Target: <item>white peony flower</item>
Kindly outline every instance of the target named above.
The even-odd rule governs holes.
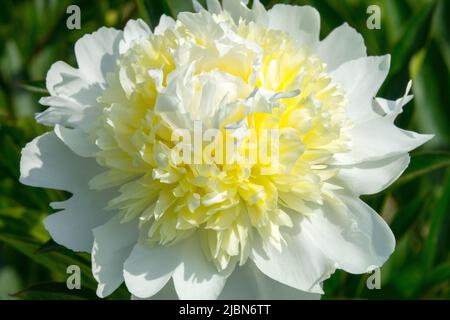
[[[75,47],[78,70],[62,62],[55,63],[47,74],[47,89],[51,95],[39,101],[50,108],[36,116],[37,121],[55,129],[31,141],[22,151],[21,182],[27,185],[65,190],[74,194],[68,201],[50,204],[61,211],[48,217],[45,226],[55,241],[75,251],[92,252],[92,268],[100,298],[109,295],[124,282],[133,296],[139,298],[224,299],[316,299],[322,294],[322,283],[338,268],[357,275],[383,265],[395,248],[394,236],[384,220],[358,197],[382,191],[400,176],[409,164],[409,153],[432,137],[402,130],[394,126],[394,120],[411,99],[409,86],[404,97],[394,101],[374,97],[388,74],[390,56],[368,57],[362,37],[345,23],[323,40],[319,40],[320,17],[316,10],[307,6],[276,5],[268,11],[256,0],[250,10],[245,1],[233,0],[208,0],[208,12],[195,2],[197,13],[180,13],[176,21],[164,15],[153,33],[142,20],[129,21],[123,32],[105,27],[78,40]],[[209,154],[214,161],[205,163],[205,148],[191,150],[194,157],[200,155],[200,163],[175,162],[173,135],[182,129],[194,132],[196,121],[202,130],[215,129],[236,139],[237,151],[235,161],[219,162],[215,157],[222,149],[214,143]],[[249,137],[252,130],[278,129],[279,133],[276,156],[278,160],[243,162],[238,157],[254,147]],[[257,140],[256,149],[263,150],[262,140]]]

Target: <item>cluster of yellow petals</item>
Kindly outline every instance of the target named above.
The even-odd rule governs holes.
[[[252,240],[257,236],[281,249],[283,242],[283,229],[292,226],[291,215],[309,215],[327,196],[327,181],[335,176],[336,172],[329,164],[334,153],[347,151],[349,141],[345,133],[350,124],[345,112],[345,94],[327,75],[325,65],[286,33],[267,29],[259,25],[242,21],[238,25],[225,13],[217,15],[202,12],[195,14],[186,13],[180,16],[176,24],[163,32],[135,42],[132,48],[122,55],[114,72],[108,75],[108,86],[99,100],[104,106],[104,111],[91,135],[100,150],[97,155],[97,161],[108,170],[91,181],[91,188],[104,189],[120,186],[118,195],[108,204],[113,209],[119,210],[124,223],[138,218],[142,240],[150,244],[171,245],[195,233],[201,237],[205,255],[222,271],[233,262],[244,263],[250,252]],[[174,80],[172,76],[184,66],[192,68],[189,81],[199,95],[204,94],[201,81],[213,76],[235,85],[228,100],[239,106],[232,115],[233,121],[245,123],[248,129],[262,130],[279,129],[279,160],[276,166],[270,163],[246,163],[240,162],[203,164],[173,163],[171,153],[175,143],[172,139],[174,128],[167,117],[177,117],[176,112],[168,116],[160,111],[165,108],[161,92]],[[244,133],[240,149],[243,153],[248,146],[248,140]],[[271,107],[266,111],[251,107],[262,103]],[[219,123],[219,129],[225,130],[225,123]],[[191,114],[189,120],[196,117]]]

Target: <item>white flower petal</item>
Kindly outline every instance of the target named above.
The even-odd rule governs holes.
[[[47,74],[46,83],[47,89],[52,96],[41,98],[39,102],[45,106],[50,106],[45,111],[36,115],[37,122],[45,125],[52,126],[58,123],[62,125],[74,126],[82,123],[86,118],[86,109],[90,106],[96,104],[96,99],[100,94],[100,86],[89,85],[88,80],[86,80],[80,70],[74,68],[63,62],[56,62],[51,67]]]
[[[93,232],[95,238],[92,253],[92,269],[94,277],[98,281],[97,295],[103,298],[109,295],[119,287],[123,281],[123,265],[130,253],[136,243],[139,232],[136,220],[128,223],[120,223],[120,216],[116,216],[104,224],[94,229]]]
[[[82,74],[81,74],[79,69],[74,68],[66,63],[62,61],[58,61],[53,64],[50,68],[47,74],[46,81],[46,87],[50,94],[54,96],[63,96],[68,97],[73,95],[79,92],[81,88],[87,89],[88,85]]]
[[[38,137],[26,145],[22,152],[20,167],[21,174],[20,178],[20,182],[27,185],[37,187],[43,187],[68,191],[74,193],[78,191],[82,191],[87,188],[87,181],[94,175],[102,169],[96,164],[95,160],[91,160],[79,157],[70,150],[58,138],[54,132],[49,132]]]
[[[254,0],[251,10],[248,6],[248,0],[223,0],[223,9],[228,12],[237,25],[239,23],[240,19],[242,19],[248,22],[254,22],[264,26],[268,26],[268,14],[264,7],[259,0]],[[212,13],[220,13],[217,0],[208,0],[208,10]]]
[[[272,29],[284,31],[290,34],[293,38],[297,40],[299,44],[307,46],[312,49],[316,47],[319,41],[320,27],[320,15],[315,8],[308,6],[297,6],[281,4],[276,4],[273,8],[268,11],[269,21],[269,28]]]
[[[124,280],[129,291],[134,295],[140,298],[147,298],[153,296],[162,289],[171,278],[173,273],[180,263],[180,245],[165,246],[157,245],[150,247],[138,243],[133,249],[130,255],[124,264]]]
[[[151,35],[151,31],[148,25],[141,19],[135,20],[129,20],[126,25],[123,32],[123,39],[120,43],[119,47],[120,53],[124,53],[132,46],[134,41],[142,38],[146,38]]]
[[[257,268],[253,262],[249,260],[244,266],[240,266],[235,269],[228,279],[222,292],[218,298],[220,300],[318,300],[322,297],[320,294],[301,291],[285,285],[266,276]],[[155,295],[148,300],[175,300],[178,298],[172,281],[170,281]],[[142,299],[132,295],[132,300],[140,300]]]
[[[88,181],[95,175],[102,171],[95,161],[77,156],[62,143],[52,131],[43,135],[30,142],[22,151],[20,182],[31,186],[51,188],[68,191],[74,194],[69,200],[52,204],[53,208],[66,209],[46,218],[44,222],[47,229],[56,242],[73,250],[91,252],[93,240],[92,229],[104,223],[109,219],[111,214],[103,211],[109,199],[113,196],[110,192],[95,193],[88,189]]]
[[[394,118],[392,114],[384,117],[379,117],[357,125],[351,129],[351,152],[334,155],[337,163],[342,165],[357,164],[369,161],[375,161],[393,157],[407,153],[417,148],[433,138],[433,135],[424,135],[409,131],[404,130],[397,127],[393,124]]]
[[[177,300],[179,299],[174,286],[173,281],[169,280],[165,286],[156,294],[148,298],[141,298],[134,295],[131,296],[131,300]]]
[[[312,240],[312,236],[308,230],[299,229],[299,224],[305,219],[297,216],[294,220],[294,227],[291,229],[286,229],[283,234],[286,244],[283,243],[281,251],[271,245],[264,246],[255,239],[255,244],[251,254],[251,258],[259,269],[267,276],[285,285],[301,290],[316,293],[323,293],[321,285],[321,282],[326,279],[336,270],[333,261],[323,254]]]
[[[308,300],[319,300],[321,296],[320,294],[301,291],[285,285],[266,276],[257,268],[253,262],[249,260],[244,266],[237,267],[228,280],[219,298],[223,300]]]
[[[217,0],[207,0],[207,5],[208,11],[214,14],[218,14],[222,12],[222,8],[219,1]]]
[[[55,209],[65,209],[49,216],[44,220],[44,224],[54,241],[72,250],[76,251],[91,252],[94,239],[92,229],[105,223],[114,213],[104,210],[108,202],[114,195],[110,192],[93,192],[86,187],[84,191],[75,193],[69,200],[63,202],[53,203],[50,205]],[[72,166],[65,170],[72,170],[75,174],[80,173]]]
[[[344,154],[337,154],[334,156],[336,164],[347,166],[359,164],[366,162],[375,162],[381,160],[385,163],[391,158],[402,156],[420,146],[433,138],[433,135],[423,135],[403,130],[395,126],[394,122],[397,116],[403,112],[403,107],[413,99],[409,94],[413,82],[409,82],[405,93],[403,97],[394,101],[378,98],[373,101],[372,108],[373,113],[370,120],[358,122],[350,131],[351,139],[351,151]],[[397,170],[401,170],[399,166]]]
[[[99,84],[103,87],[106,82],[106,74],[114,70],[119,53],[119,44],[122,39],[122,31],[111,28],[102,27],[93,33],[85,35],[76,42],[75,47],[75,54],[79,68],[85,79],[89,81],[90,84]]]
[[[358,274],[365,273],[383,265],[395,248],[395,238],[386,222],[372,209],[366,204],[358,198],[340,193],[338,198],[343,200],[345,205],[331,204],[327,203],[321,208],[312,213],[309,217],[302,222],[302,226],[303,230],[308,230],[313,242],[328,258],[337,263],[337,267],[343,269],[348,272]]]
[[[254,0],[252,5],[253,19],[254,22],[264,26],[267,27],[269,23],[269,16],[264,6],[260,1],[261,0]]]
[[[98,150],[97,146],[93,143],[89,143],[88,135],[83,131],[79,129],[69,129],[64,127],[57,124],[54,129],[55,133],[61,141],[63,141],[73,152],[82,157],[94,157]]]
[[[410,162],[410,158],[408,154],[402,155],[377,161],[365,162],[355,165],[340,167],[337,179],[337,185],[345,187],[356,195],[365,195],[374,194],[384,190],[397,180],[408,166]]]
[[[374,110],[378,112],[380,116],[389,115],[393,123],[397,116],[403,112],[403,107],[410,102],[414,98],[410,94],[412,87],[412,83],[411,79],[408,83],[404,96],[394,101],[381,98],[375,98],[373,105]]]
[[[334,81],[342,86],[346,92],[349,101],[347,109],[350,119],[357,124],[372,119],[377,118],[378,114],[373,110],[372,103],[375,96],[388,74],[390,63],[390,55],[379,57],[365,57],[350,61],[343,64],[337,69],[330,73],[330,75]]]
[[[56,62],[50,69],[47,75],[46,84],[48,90],[51,96],[42,98],[39,103],[50,107],[43,112],[36,115],[36,119],[39,123],[51,126],[58,124],[65,126],[86,128],[90,128],[92,123],[97,117],[99,111],[97,107],[97,99],[101,94],[106,81],[106,74],[114,70],[115,65],[119,52],[119,43],[122,38],[122,32],[111,28],[100,28],[98,31],[84,36],[77,41],[75,45],[75,54],[80,69],[76,69],[63,62]]]
[[[367,56],[366,49],[363,37],[354,29],[345,23],[332,31],[324,40],[320,42],[317,48],[317,56],[323,60],[327,65],[329,71],[335,70],[338,67],[345,62]]]
[[[219,273],[213,264],[209,261],[207,261],[200,246],[199,237],[193,236],[183,244],[182,254],[180,266],[176,269],[173,275],[173,280],[177,294],[180,299],[200,300],[209,299],[217,299],[223,288],[226,282],[227,278],[234,269],[234,263],[230,263],[227,269]]]
[[[247,21],[253,21],[253,18],[252,11],[247,7],[248,1],[238,0],[223,0],[222,3],[223,9],[228,12],[235,22],[238,23],[241,18]]]
[[[160,19],[158,26],[155,28],[154,33],[156,35],[160,35],[164,33],[167,29],[172,27],[175,25],[175,21],[173,18],[163,14]]]

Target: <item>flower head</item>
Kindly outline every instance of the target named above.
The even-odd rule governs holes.
[[[80,39],[75,46],[78,70],[62,62],[55,63],[47,75],[47,87],[51,95],[40,102],[50,108],[36,116],[38,122],[54,127],[54,131],[37,138],[24,148],[21,164],[21,180],[24,184],[68,190],[74,194],[71,199],[52,206],[63,210],[47,218],[45,224],[54,240],[74,250],[92,252],[93,275],[99,283],[97,294],[102,297],[111,293],[124,281],[133,295],[143,299],[170,291],[168,282],[172,278],[178,298],[268,298],[264,288],[274,279],[274,298],[315,297],[322,292],[321,284],[337,267],[352,273],[362,273],[382,265],[394,250],[395,240],[388,226],[359,196],[379,192],[396,180],[409,164],[409,152],[427,141],[431,137],[398,129],[393,122],[411,97],[408,89],[404,97],[396,101],[374,98],[389,70],[389,57],[367,57],[363,38],[345,23],[319,42],[320,15],[311,7],[276,5],[268,11],[256,0],[251,9],[239,0],[208,0],[208,11],[194,3],[198,13],[180,13],[176,21],[164,15],[153,33],[142,20],[130,21],[123,31],[103,28]]]

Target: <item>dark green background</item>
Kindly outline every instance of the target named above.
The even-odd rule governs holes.
[[[392,66],[390,74],[379,95],[393,99],[402,96],[409,79],[413,79],[415,99],[398,119],[398,126],[420,132],[437,134],[435,138],[422,149],[413,153],[410,167],[400,180],[382,194],[368,197],[364,199],[388,221],[397,238],[397,247],[393,255],[381,270],[382,289],[369,291],[366,287],[367,275],[351,275],[339,271],[325,283],[326,299],[360,298],[403,299],[450,299],[450,93],[449,77],[450,63],[450,0],[319,0],[299,1],[261,1],[269,8],[279,2],[312,5],[320,11],[322,20],[322,37],[345,21],[363,34],[370,55],[392,54]],[[42,224],[43,218],[52,212],[47,203],[67,197],[62,192],[26,187],[18,183],[20,150],[27,142],[48,129],[35,124],[32,114],[43,109],[37,102],[40,97],[46,95],[43,85],[46,73],[53,62],[61,60],[74,64],[73,45],[79,37],[104,25],[122,28],[128,19],[141,17],[154,27],[162,13],[174,16],[180,11],[193,10],[189,0],[85,1],[52,0],[18,1],[2,0],[0,12],[0,299],[13,298],[8,294],[15,293],[15,298],[34,299],[64,299],[95,298],[95,282],[91,275],[88,255],[74,253],[51,242]],[[68,291],[65,286],[66,267],[72,264],[81,265],[83,291]],[[70,31],[66,27],[66,7],[76,3],[81,9],[82,29]],[[371,4],[378,4],[382,11],[382,30],[370,30],[366,28],[367,8]],[[128,298],[127,289],[121,288],[111,299]]]

